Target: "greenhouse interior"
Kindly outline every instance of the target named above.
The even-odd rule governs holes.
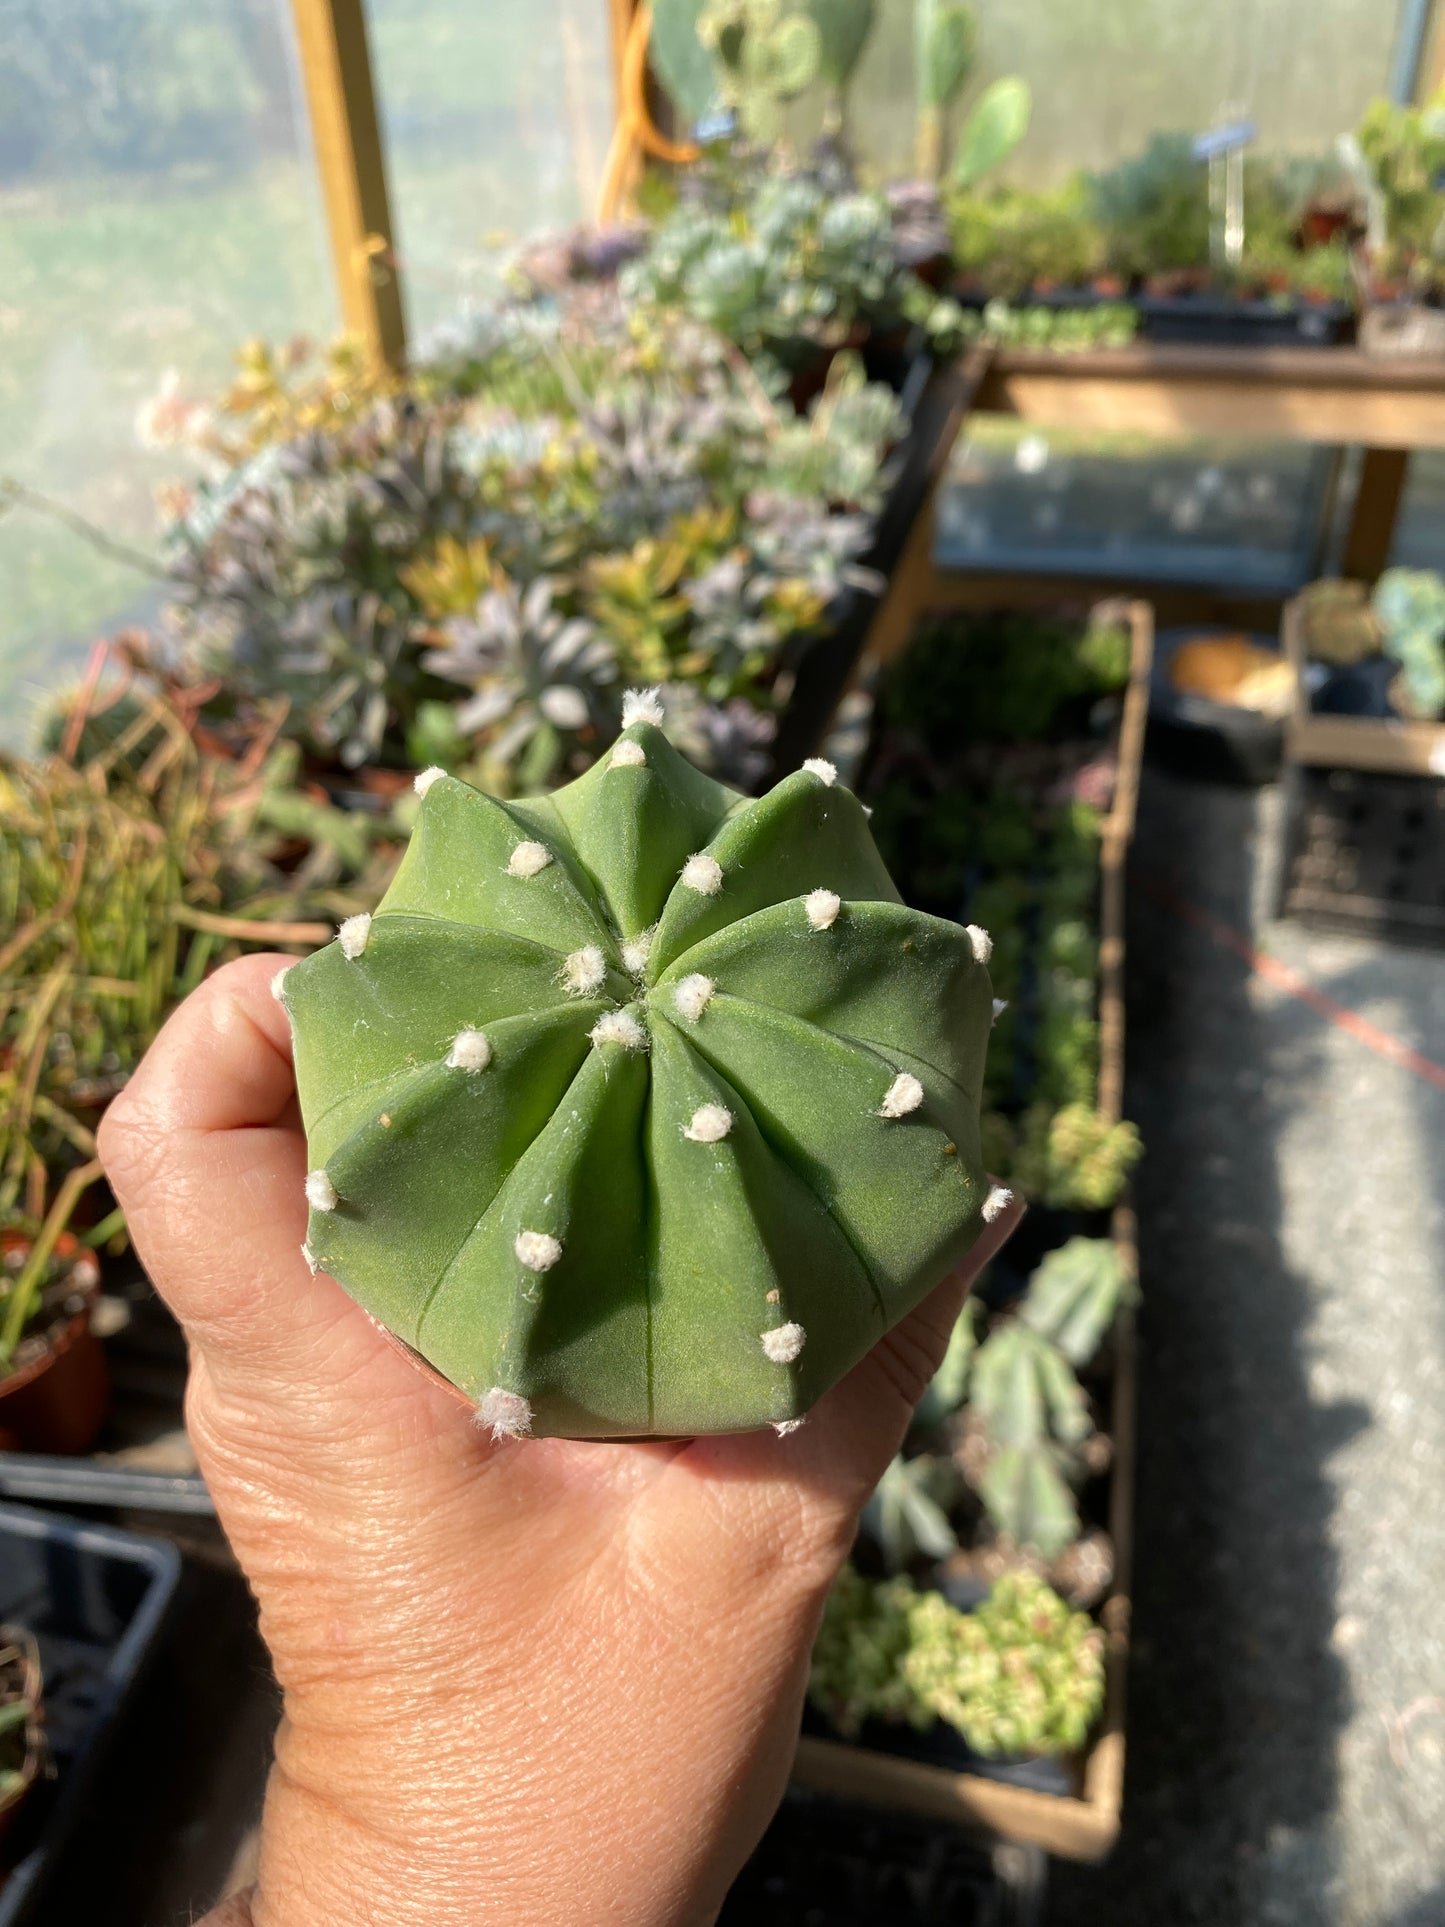
[[[1445,62],[1445,0],[1099,0],[0,0],[0,1927],[1445,1927]]]

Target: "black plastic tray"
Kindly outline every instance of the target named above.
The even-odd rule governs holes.
[[[42,1927],[45,1890],[82,1817],[88,1786],[107,1742],[153,1648],[182,1570],[175,1548],[119,1530],[84,1524],[20,1507],[0,1504],[0,1618],[28,1626],[39,1643],[43,1671],[47,1739],[56,1769],[55,1779],[41,1784],[26,1803],[4,1850],[13,1867],[0,1886],[0,1927]]]
[[[1318,927],[1437,947],[1445,945],[1445,783],[1435,777],[1316,768],[1291,764],[1287,770],[1278,909]]]

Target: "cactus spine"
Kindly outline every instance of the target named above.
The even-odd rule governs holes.
[[[855,798],[814,767],[752,802],[698,774],[648,719],[623,732],[639,759],[613,753],[554,796],[502,804],[449,777],[429,777],[409,852],[361,942],[339,940],[287,971],[277,990],[293,1022],[298,1085],[309,1141],[309,1253],[376,1317],[468,1393],[493,1432],[591,1436],[685,1435],[792,1423],[959,1259],[983,1225],[989,1192],[978,1148],[978,1104],[993,994],[969,932],[901,906]]]

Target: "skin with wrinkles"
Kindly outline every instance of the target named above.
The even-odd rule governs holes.
[[[269,987],[283,957],[252,957],[216,973],[175,1015],[101,1126],[101,1152],[148,1272],[185,1328],[193,1361],[186,1412],[198,1459],[233,1549],[254,1590],[285,1705],[262,1825],[259,1884],[212,1915],[209,1927],[696,1927],[710,1920],[781,1794],[796,1737],[811,1639],[861,1506],[900,1444],[912,1408],[936,1368],[968,1281],[1013,1229],[1015,1206],[987,1226],[957,1273],[822,1398],[801,1431],[641,1444],[494,1441],[447,1388],[421,1372],[303,1252],[307,1152],[297,1109],[288,1024]]]
[[[640,709],[609,757],[553,796],[504,803],[428,771],[414,840],[378,912],[284,975],[277,992],[292,1022],[301,1110],[308,1131],[308,1247],[317,1264],[471,1399],[495,1433],[602,1439],[717,1434],[796,1422],[959,1262],[982,1230],[990,1198],[977,1141],[979,1098],[993,1002],[982,935],[902,906],[857,801],[818,760],[753,802],[704,777],[673,749],[649,710]]]

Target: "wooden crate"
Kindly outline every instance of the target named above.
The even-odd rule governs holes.
[[[1295,671],[1294,702],[1286,727],[1285,753],[1287,760],[1299,765],[1420,776],[1445,776],[1445,723],[1312,713],[1305,673],[1307,662],[1303,603],[1298,597],[1285,607],[1282,622],[1282,645]]]
[[[1136,1444],[1136,1343],[1133,1313],[1125,1310],[1115,1327],[1111,1427],[1114,1446],[1108,1520],[1116,1559],[1115,1579],[1098,1617],[1106,1635],[1105,1706],[1096,1736],[1080,1762],[1074,1794],[1058,1796],[908,1760],[850,1743],[804,1735],[799,1741],[793,1769],[794,1783],[840,1798],[939,1818],[1076,1861],[1105,1859],[1119,1837],[1125,1764],[1125,1724]],[[1119,776],[1101,847],[1099,1109],[1112,1123],[1122,1117],[1124,1072],[1125,864],[1135,822],[1153,653],[1153,614],[1148,604],[1136,601],[1126,607],[1132,635],[1131,673],[1119,732]],[[1129,1276],[1138,1273],[1136,1222],[1131,1205],[1122,1202],[1113,1213],[1110,1230]]]

